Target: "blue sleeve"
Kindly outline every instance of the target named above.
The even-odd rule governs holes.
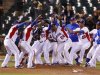
[[[66,26],[65,24],[65,28],[71,29],[71,24],[67,24]]]
[[[54,20],[54,23],[57,27],[60,26],[58,22],[56,21],[58,20]]]
[[[75,26],[73,27],[76,28],[80,28],[78,24],[75,23],[71,25]]]
[[[100,30],[98,30],[98,35],[100,38]]]
[[[32,27],[37,24],[37,21],[33,21],[31,24],[31,28]]]
[[[49,24],[48,30],[52,29],[51,28],[51,24]]]
[[[24,26],[25,25],[27,25],[26,22],[24,22],[19,24],[15,27],[18,28],[20,28]]]
[[[80,34],[84,34],[84,31],[82,30],[79,31]]]

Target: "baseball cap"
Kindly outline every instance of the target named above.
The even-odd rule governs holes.
[[[16,20],[12,23],[12,27],[13,26],[17,24],[22,23],[18,20]]]
[[[50,23],[50,21],[48,19],[44,19],[44,22],[48,23],[49,25]]]
[[[85,24],[85,22],[82,18],[79,22],[80,23]]]
[[[49,14],[49,16],[54,16],[54,13],[50,13],[52,14]]]
[[[73,17],[69,20],[72,21],[76,20],[77,19]]]
[[[99,20],[96,24],[96,25],[100,26],[100,22]]]

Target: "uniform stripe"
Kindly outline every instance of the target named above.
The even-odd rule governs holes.
[[[63,27],[62,27],[61,31],[63,32],[66,37],[67,39],[68,37],[68,36]]]
[[[50,31],[46,30],[46,39],[48,39],[49,32]]]
[[[26,41],[29,39],[31,30],[32,30],[32,28],[28,28],[27,30],[26,37]]]
[[[89,32],[85,33],[88,40],[89,41],[91,41],[90,35],[87,33]]]
[[[10,38],[12,38],[12,37],[15,33],[17,29],[15,26],[10,34]]]

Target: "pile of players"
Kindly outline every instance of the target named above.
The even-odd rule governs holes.
[[[17,20],[11,27],[7,35],[6,36],[4,41],[4,45],[7,51],[7,53],[3,62],[1,65],[2,68],[4,68],[8,67],[8,61],[9,61],[12,54],[14,54],[15,60],[15,68],[22,68],[23,59],[25,56],[26,53],[27,55],[27,68],[34,68],[35,66],[35,64],[48,65],[64,64],[67,65],[73,65],[73,61],[75,60],[77,65],[79,65],[84,62],[83,61],[84,56],[85,52],[89,47],[90,49],[86,57],[86,61],[85,66],[94,67],[96,67],[96,61],[100,61],[100,40],[100,22],[97,22],[96,25],[96,29],[94,29],[91,31],[89,31],[88,27],[85,26],[85,21],[82,19],[81,19],[77,21],[73,16],[70,20],[70,24],[66,24],[65,20],[61,17],[58,16],[52,13],[49,19],[43,19],[43,16],[39,15],[34,21],[27,21],[20,23]],[[22,34],[19,42],[17,46],[16,43],[15,43],[19,35],[18,34],[18,30],[24,27],[24,29],[22,32]],[[31,46],[32,39],[35,35],[36,37],[33,44]],[[41,57],[43,54],[44,58],[44,62]],[[50,59],[50,53],[51,55],[51,62]],[[90,47],[93,42],[93,44],[91,48]],[[38,40],[37,38],[38,36]],[[80,53],[77,53],[78,52]]]

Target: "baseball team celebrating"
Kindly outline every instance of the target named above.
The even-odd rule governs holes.
[[[96,67],[96,62],[100,60],[100,22],[99,20],[96,24],[96,28],[91,31],[89,31],[88,27],[85,26],[85,21],[82,19],[81,18],[78,22],[76,18],[72,17],[70,20],[70,24],[65,25],[67,24],[66,23],[63,17],[62,18],[60,14],[59,16],[53,13],[54,14],[51,14],[49,19],[43,19],[43,17],[44,16],[40,15],[33,21],[29,21],[21,22],[18,21],[14,22],[4,40],[4,45],[6,49],[7,53],[3,62],[1,65],[2,68],[6,68],[12,54],[14,55],[15,64],[15,68],[22,68],[23,59],[27,56],[27,68],[34,68],[35,66],[35,64],[46,65],[53,65],[60,64],[69,65],[73,65],[73,61],[75,60],[77,65],[79,65],[83,63],[83,59],[85,54],[85,52],[88,48],[89,50],[86,57],[85,67]],[[24,28],[23,32],[22,30],[21,33],[23,34],[19,35],[18,32],[20,28]],[[33,41],[33,36],[36,36],[33,44],[30,43]],[[42,54],[44,58],[44,62],[42,59]],[[51,61],[50,58],[50,54],[51,56]],[[16,41],[18,42],[16,45]],[[61,18],[60,20],[58,19]],[[19,39],[18,41],[16,40]]]

